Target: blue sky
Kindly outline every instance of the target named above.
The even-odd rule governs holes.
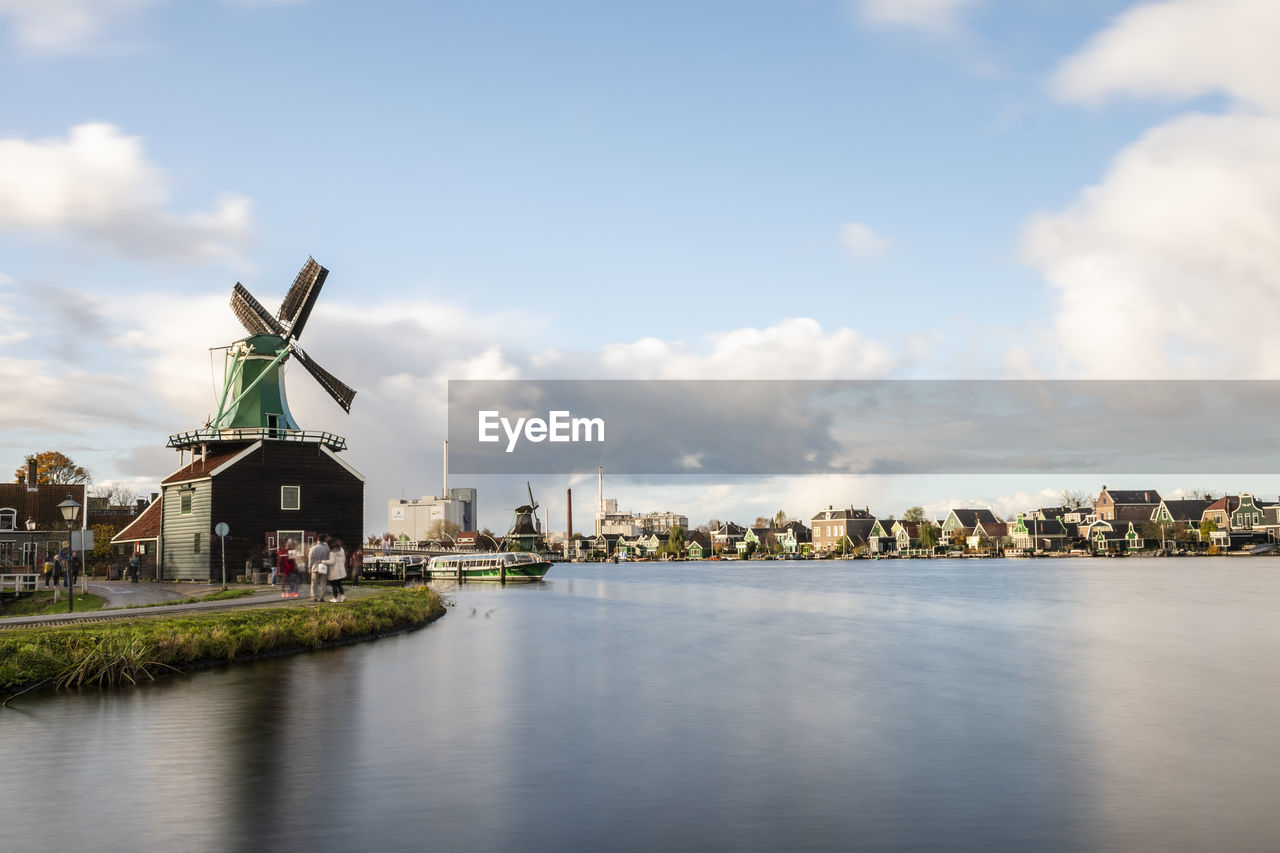
[[[351,461],[369,476],[367,524],[378,528],[385,498],[434,492],[447,378],[746,377],[1100,377],[1273,376],[1270,324],[1279,305],[1280,69],[1272,55],[1280,8],[1268,0],[781,0],[749,3],[429,2],[416,4],[191,0],[0,0],[0,375],[11,390],[0,417],[0,461],[56,445],[91,467],[97,478],[148,491],[174,464],[164,437],[204,422],[212,398],[208,349],[240,336],[225,302],[237,279],[271,305],[310,253],[332,272],[304,345],[321,363],[361,392],[348,418],[295,371],[289,396],[302,425],[348,434]],[[803,517],[829,502],[864,504],[859,482],[833,486],[773,483]],[[966,498],[1005,503],[1057,484],[1006,483],[963,495],[928,485],[912,503]],[[738,489],[675,506],[695,517],[754,513]],[[637,484],[627,505],[687,499]],[[481,496],[483,522],[503,525],[502,498]]]

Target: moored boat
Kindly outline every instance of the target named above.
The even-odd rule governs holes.
[[[426,568],[428,578],[435,580],[462,580],[466,582],[524,582],[541,580],[551,566],[550,562],[533,553],[527,552],[500,552],[444,555],[432,557]]]

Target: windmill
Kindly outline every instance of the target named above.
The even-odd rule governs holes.
[[[530,503],[517,507],[514,511],[515,515],[503,543],[504,550],[527,551],[536,551],[540,534],[536,516],[536,511],[539,506],[532,493],[531,484],[526,482]]]
[[[206,427],[225,435],[227,430],[267,430],[272,438],[301,430],[289,409],[280,367],[292,356],[345,411],[349,412],[355,391],[321,367],[300,348],[298,341],[329,273],[310,257],[297,276],[274,317],[239,281],[233,288],[231,308],[250,335],[227,348],[223,387],[217,414],[210,419]]]

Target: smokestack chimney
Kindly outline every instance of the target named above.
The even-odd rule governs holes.
[[[34,457],[28,460],[27,484],[28,490],[37,490],[38,481],[37,480],[37,464]]]
[[[159,497],[159,493],[150,493],[150,499],[149,503],[154,503],[157,499]]]
[[[572,489],[568,487],[566,498],[566,524],[567,528],[566,535],[567,540],[572,539],[573,532],[572,517]]]
[[[443,488],[441,497],[445,499],[449,498],[448,475],[448,442],[446,438],[443,443]]]

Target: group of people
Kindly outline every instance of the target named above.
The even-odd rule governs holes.
[[[309,551],[298,549],[295,540],[288,539],[278,547],[276,567],[271,580],[273,584],[279,581],[282,587],[281,598],[299,598],[298,588],[304,575],[309,575],[310,585],[310,600],[317,602],[324,600],[327,584],[331,589],[330,603],[345,601],[344,581],[347,576],[347,556],[340,539],[320,534]]]

